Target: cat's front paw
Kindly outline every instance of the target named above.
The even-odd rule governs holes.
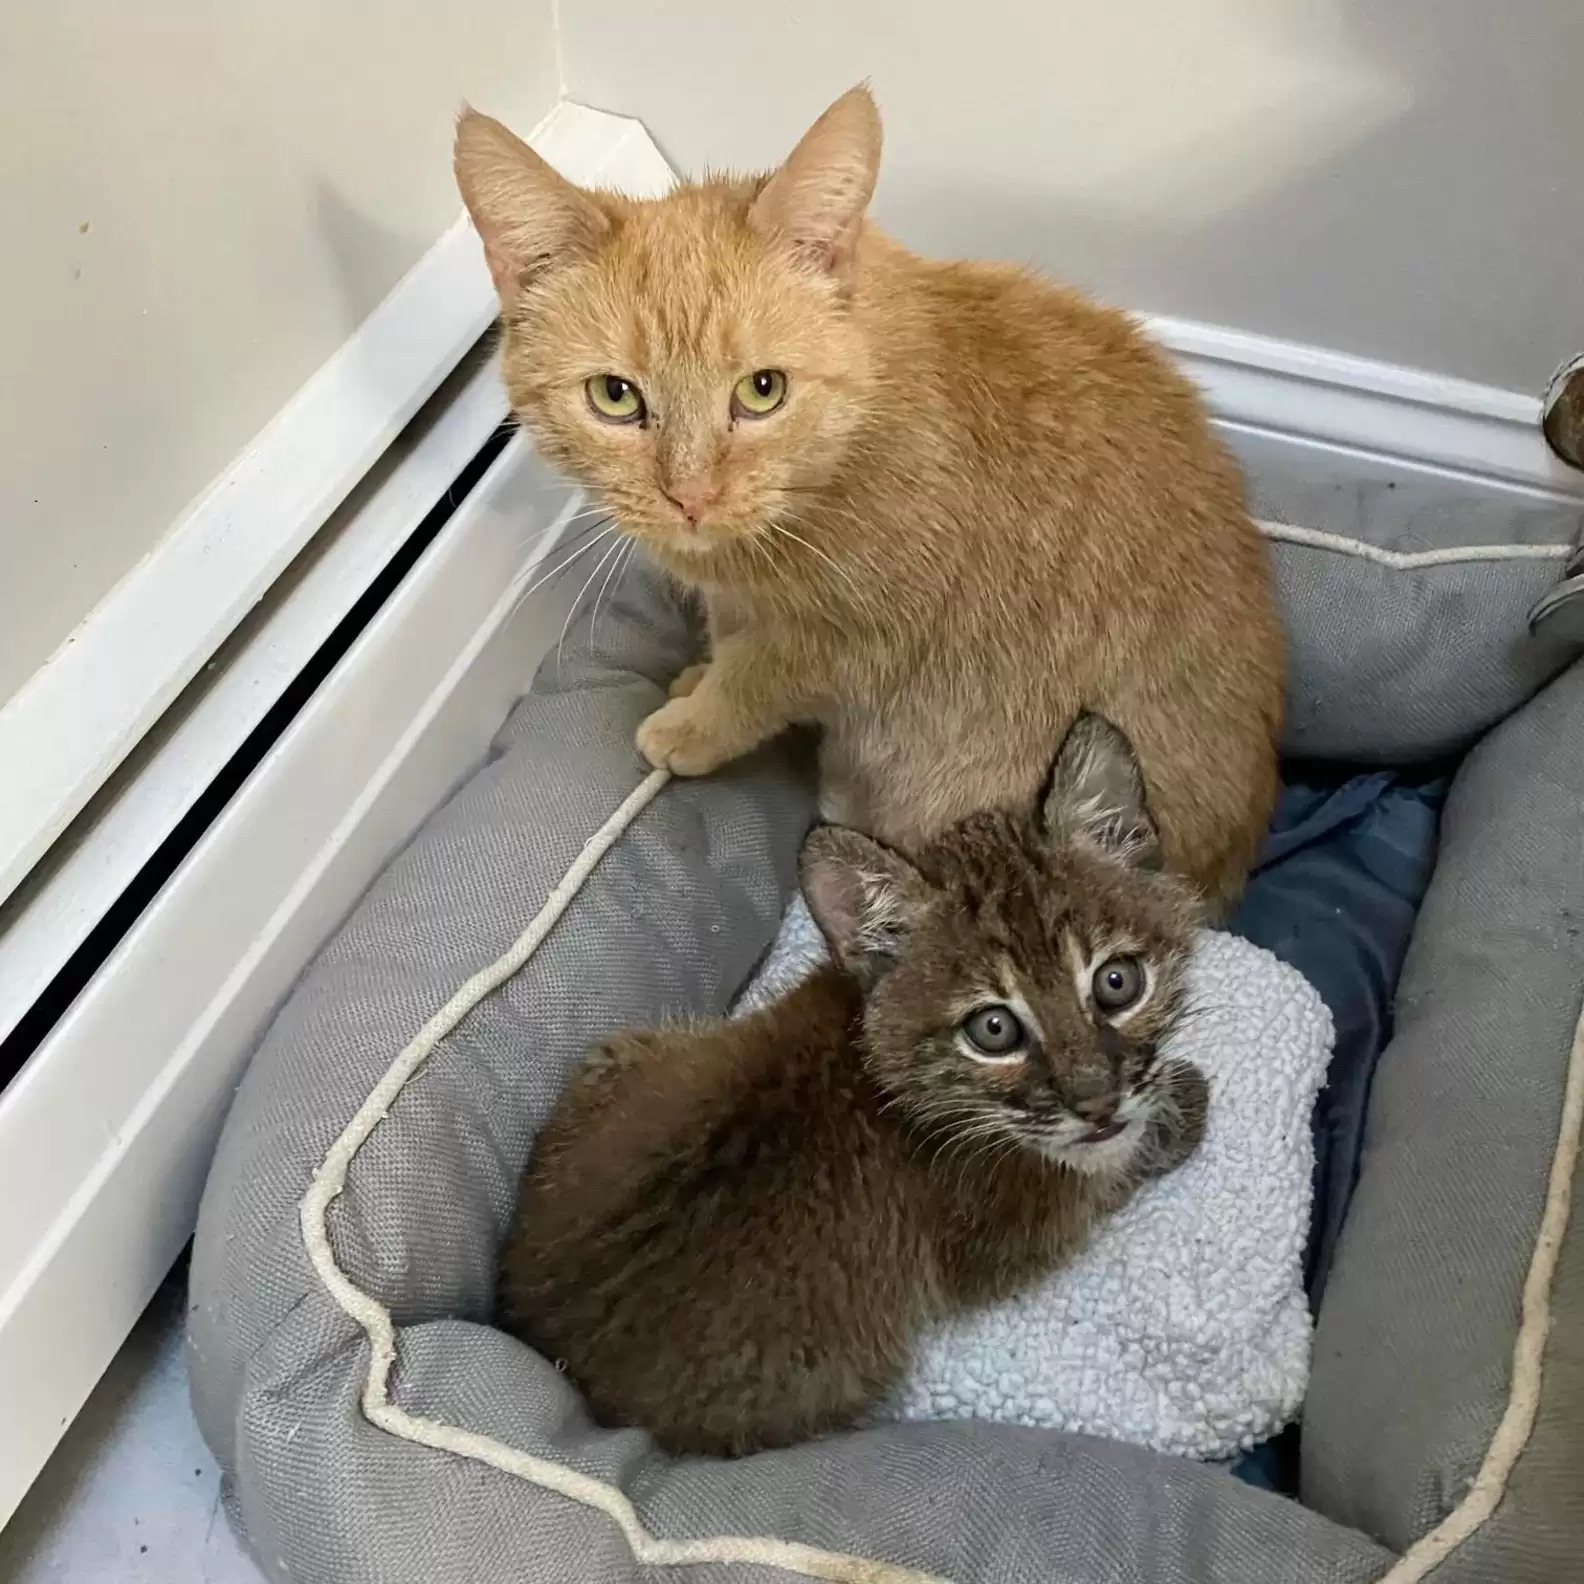
[[[636,748],[651,765],[684,777],[705,776],[743,751],[742,744],[724,730],[711,711],[702,707],[696,694],[673,699],[645,719],[636,732]]]
[[[1187,1062],[1169,1061],[1164,1064],[1157,1080],[1159,1091],[1158,1109],[1148,1131],[1144,1165],[1148,1175],[1163,1175],[1179,1166],[1193,1154],[1203,1138],[1209,1109],[1209,1086],[1202,1072]]]
[[[694,692],[708,670],[708,661],[690,665],[677,675],[670,685],[668,692],[671,700],[686,698]]]

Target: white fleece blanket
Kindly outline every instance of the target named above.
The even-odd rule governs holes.
[[[1203,932],[1190,971],[1190,996],[1199,1013],[1175,1034],[1167,1050],[1202,1069],[1212,1091],[1206,1133],[1200,1149],[1176,1171],[1145,1186],[1124,1211],[1103,1225],[1077,1260],[1027,1295],[942,1328],[923,1340],[904,1388],[883,1417],[906,1419],[984,1419],[1094,1434],[1200,1459],[1224,1458],[1273,1434],[1293,1418],[1304,1399],[1312,1329],[1301,1278],[1312,1195],[1311,1112],[1335,1039],[1329,1011],[1305,978],[1264,950],[1225,933]],[[760,1005],[796,983],[825,957],[824,941],[799,898],[738,1010]]]

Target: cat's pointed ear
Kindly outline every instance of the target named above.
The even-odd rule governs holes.
[[[750,212],[750,222],[763,234],[781,240],[799,260],[844,279],[850,279],[860,227],[876,183],[882,144],[881,122],[868,87],[860,85],[848,91],[824,112],[758,194]]]
[[[501,122],[465,106],[458,121],[454,147],[454,171],[461,195],[483,243],[486,259],[503,304],[509,304],[523,287],[556,264],[593,250],[610,223],[594,199],[566,180]]]
[[[1161,858],[1159,833],[1148,807],[1143,773],[1129,738],[1118,728],[1098,713],[1080,713],[1055,758],[1040,805],[1043,824],[1051,838],[1088,844],[1120,862],[1139,868],[1160,868]]]
[[[810,911],[838,961],[868,987],[884,973],[897,956],[917,915],[928,902],[931,889],[917,870],[900,855],[855,831],[835,825],[815,829],[805,841],[800,858],[801,887]]]

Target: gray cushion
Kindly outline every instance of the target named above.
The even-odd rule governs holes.
[[[487,1326],[494,1258],[535,1128],[591,1036],[684,1009],[722,1010],[770,939],[791,886],[795,849],[813,811],[806,765],[778,747],[705,782],[671,784],[604,861],[530,964],[446,1039],[357,1157],[328,1225],[340,1267],[393,1310],[401,1328],[392,1394],[401,1407],[554,1459],[627,1491],[647,1532],[670,1539],[726,1533],[777,1538],[967,1581],[1049,1584],[1105,1579],[1344,1583],[1375,1578],[1390,1558],[1365,1536],[1209,1469],[1094,1440],[984,1426],[899,1426],[733,1463],[669,1462],[641,1434],[596,1429],[553,1364]],[[600,627],[601,650],[565,673],[547,672],[504,730],[494,754],[392,864],[306,975],[255,1056],[229,1118],[203,1204],[193,1261],[190,1357],[194,1403],[253,1551],[273,1578],[346,1584],[447,1584],[514,1579],[585,1584],[676,1575],[640,1565],[610,1517],[493,1469],[374,1429],[358,1408],[369,1347],[312,1273],[296,1210],[316,1166],[395,1055],[464,979],[507,948],[592,831],[639,779],[631,732],[696,644],[693,629],[652,578],[635,577]],[[763,1584],[787,1572],[744,1560],[698,1569],[698,1577]],[[885,1584],[899,1575],[880,1566],[820,1574]]]
[[[1584,663],[1579,663],[1480,744],[1460,769],[1444,812],[1441,854],[1399,985],[1395,1033],[1374,1078],[1361,1171],[1320,1312],[1303,1436],[1303,1498],[1308,1504],[1400,1548],[1445,1517],[1469,1487],[1506,1405],[1519,1300],[1539,1221],[1584,984]],[[1553,1580],[1571,1575],[1555,1559],[1584,1555],[1584,1375],[1577,1343],[1584,1311],[1572,1307],[1557,1320],[1544,1402],[1545,1435],[1534,1444],[1520,1489],[1531,1494],[1503,1508],[1504,1566],[1469,1578]],[[1579,1301],[1580,1252],[1576,1225],[1558,1297]],[[1551,1536],[1523,1570],[1513,1558]]]
[[[1249,506],[1273,533],[1272,552],[1289,641],[1289,683],[1285,749],[1298,757],[1403,764],[1461,751],[1527,700],[1579,652],[1576,644],[1528,635],[1527,612],[1560,578],[1566,550],[1584,531],[1584,504],[1538,499],[1524,506],[1509,492],[1483,493],[1469,485],[1405,475],[1354,456],[1328,463],[1321,453],[1295,464],[1287,447],[1245,436],[1238,446],[1249,469]],[[1384,566],[1372,557],[1479,555],[1480,559]]]
[[[1508,1481],[1501,1504],[1486,1524],[1463,1545],[1437,1584],[1554,1584],[1578,1575],[1584,1548],[1580,1511],[1584,1501],[1584,1325],[1584,1239],[1584,1169],[1578,1169],[1573,1180],[1573,1209],[1551,1298],[1554,1316],[1544,1354],[1543,1391],[1534,1430]]]

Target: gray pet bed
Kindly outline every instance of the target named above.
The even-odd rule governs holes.
[[[1584,1097],[1584,1047],[1578,1039],[1584,941],[1584,663],[1527,635],[1525,613],[1557,579],[1572,522],[1540,513],[1495,549],[1450,517],[1368,543],[1278,528],[1274,544],[1292,635],[1290,751],[1398,763],[1476,745],[1463,763],[1444,815],[1442,854],[1400,985],[1395,1035],[1376,1076],[1361,1176],[1321,1310],[1303,1435],[1302,1504],[1249,1488],[1220,1471],[1080,1437],[977,1425],[899,1425],[732,1463],[667,1460],[639,1432],[598,1429],[554,1364],[490,1327],[494,1261],[534,1133],[588,1041],[615,1027],[725,1007],[771,939],[793,885],[795,849],[813,814],[809,769],[796,744],[779,745],[704,782],[645,783],[631,735],[696,646],[695,628],[655,578],[632,577],[591,653],[585,631],[519,704],[489,757],[388,868],[306,974],[265,1038],[239,1092],[209,1181],[194,1252],[190,1362],[196,1412],[224,1472],[231,1513],[270,1578],[357,1584],[820,1579],[1259,1584],[1388,1579],[1553,1584],[1584,1569],[1584,1233],[1567,1219]],[[590,837],[638,787],[641,807],[527,961],[448,1032],[436,1015],[537,918]]]

